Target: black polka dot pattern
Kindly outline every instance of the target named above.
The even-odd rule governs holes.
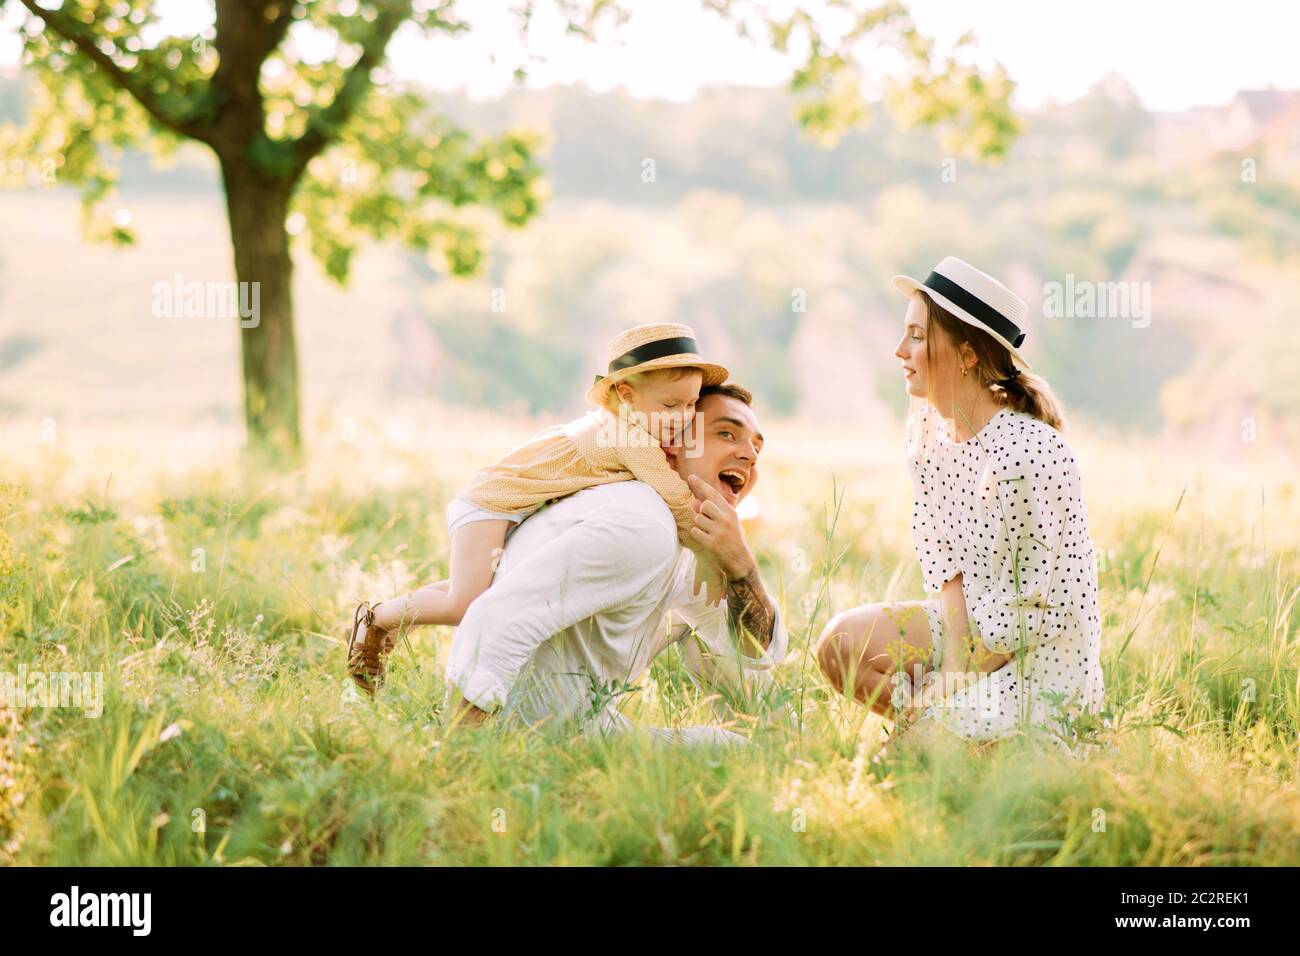
[[[1069,712],[1100,710],[1103,690],[1100,662],[1100,618],[1095,554],[1076,459],[1060,432],[1029,414],[1003,408],[968,441],[954,442],[945,423],[926,402],[909,419],[909,462],[914,487],[913,536],[927,590],[936,591],[960,572],[972,630],[992,652],[1025,656],[982,678],[979,686],[957,694],[948,707],[928,709],[927,716],[942,718],[967,739],[996,739],[1014,731],[1021,719],[1052,725],[1059,709],[1049,696],[1060,693]]]

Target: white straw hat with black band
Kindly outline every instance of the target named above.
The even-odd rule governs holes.
[[[586,394],[587,403],[598,407],[603,405],[612,386],[634,374],[660,369],[686,366],[699,368],[703,375],[702,386],[723,384],[729,376],[729,370],[721,365],[705,362],[699,354],[693,330],[689,326],[668,323],[637,326],[614,337],[608,345],[607,373],[595,375],[595,381]]]
[[[909,298],[919,290],[923,291],[954,316],[986,332],[1008,349],[1015,363],[1025,370],[1033,368],[1018,350],[1026,335],[1025,327],[1028,310],[1026,303],[1002,283],[958,258],[949,256],[936,265],[923,282],[904,275],[893,276],[893,286]]]

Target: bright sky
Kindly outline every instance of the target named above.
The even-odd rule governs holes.
[[[1254,0],[1166,2],[1159,0],[912,0],[908,5],[919,27],[946,46],[968,29],[975,32],[982,61],[1002,61],[1018,84],[1017,102],[1021,108],[1076,98],[1112,70],[1126,78],[1149,109],[1174,109],[1227,102],[1238,88],[1300,88],[1300,59],[1294,48],[1300,33],[1300,4]],[[547,65],[535,70],[529,86],[584,82],[600,91],[622,85],[635,95],[688,99],[702,86],[721,84],[780,84],[788,75],[788,67],[779,56],[748,43],[694,0],[622,0],[634,14],[614,43],[590,44],[560,32],[558,18],[540,15],[534,23],[534,49],[546,55]],[[520,48],[507,16],[510,0],[478,0],[460,5],[476,28],[468,36],[432,39],[400,33],[389,50],[395,73],[443,89],[463,89],[476,96],[490,96],[507,88]],[[169,32],[191,35],[212,22],[211,4],[192,0],[161,0]],[[9,3],[0,19],[0,67],[15,64],[19,48],[13,32],[21,7]],[[296,37],[305,54],[328,55],[309,35]]]

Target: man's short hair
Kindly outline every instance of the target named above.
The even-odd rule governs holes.
[[[735,383],[728,382],[723,384],[708,385],[701,388],[698,401],[702,401],[706,396],[717,394],[724,395],[738,400],[751,407],[753,397],[751,392]]]

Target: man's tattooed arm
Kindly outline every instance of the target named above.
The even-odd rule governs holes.
[[[733,636],[742,652],[748,656],[759,656],[769,645],[773,635],[775,619],[775,607],[763,586],[756,566],[742,578],[728,581],[725,590],[729,612],[729,621]]]

